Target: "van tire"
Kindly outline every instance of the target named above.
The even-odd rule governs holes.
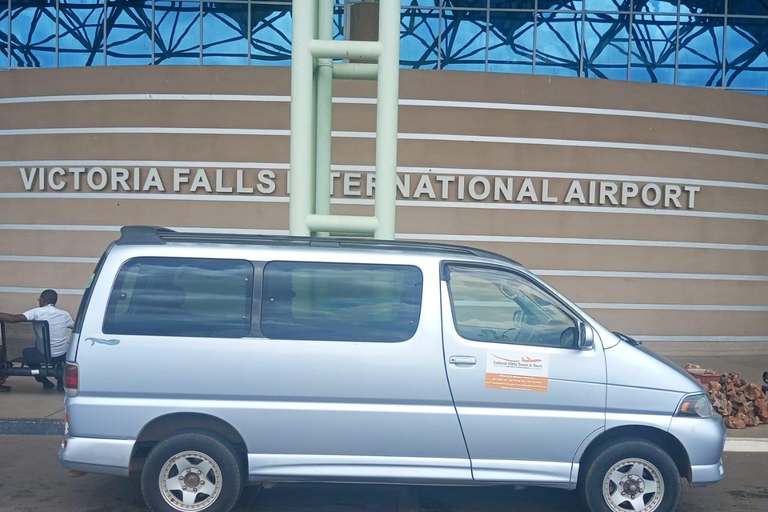
[[[630,512],[634,510],[645,512],[674,512],[679,504],[681,492],[681,479],[678,468],[670,455],[657,445],[642,439],[630,439],[616,442],[603,448],[590,461],[586,461],[588,466],[579,486],[579,491],[587,509],[591,512]],[[634,498],[635,503],[628,506],[628,501],[620,501]],[[647,492],[654,484],[659,491]]]
[[[244,483],[243,465],[229,442],[214,433],[203,431],[184,431],[166,438],[153,447],[147,458],[141,473],[141,490],[148,508],[154,512],[178,512],[187,510],[197,512],[229,512],[234,508],[240,497]]]

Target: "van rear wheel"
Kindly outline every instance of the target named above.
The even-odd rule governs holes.
[[[638,439],[621,441],[605,448],[594,457],[581,484],[582,496],[590,512],[671,512],[677,509],[681,492],[681,481],[678,469],[672,458],[657,445],[647,441]]]
[[[141,486],[144,499],[152,512],[227,512],[233,509],[239,498],[243,487],[243,472],[239,460],[230,444],[225,440],[214,434],[194,431],[179,433],[160,442],[151,450],[144,465],[141,476]]]

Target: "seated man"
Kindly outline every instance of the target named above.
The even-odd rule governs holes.
[[[12,323],[39,321],[47,321],[49,326],[51,359],[51,363],[56,364],[64,361],[67,349],[68,341],[67,329],[73,328],[74,324],[73,320],[69,313],[55,307],[59,295],[54,290],[48,289],[42,292],[38,299],[39,307],[32,309],[21,314],[0,313],[0,321]],[[41,344],[43,337],[36,332],[37,346],[23,349],[23,361],[31,368],[40,368],[41,364],[46,362],[44,348]],[[45,390],[53,389],[54,384],[45,377],[37,374],[34,379],[43,384]],[[63,382],[57,378],[57,390],[63,391]]]

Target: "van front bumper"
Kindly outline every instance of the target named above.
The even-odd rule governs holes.
[[[724,469],[721,459],[717,464],[707,465],[701,465],[691,466],[691,485],[695,487],[705,486],[721,481],[724,475]]]
[[[726,439],[726,430],[721,417],[716,414],[711,418],[673,417],[670,427],[669,432],[679,440],[685,449],[689,459],[690,469],[689,479],[692,486],[704,486],[718,482],[724,478],[724,471],[721,459]]]
[[[128,476],[132,452],[135,440],[90,438],[66,435],[62,441],[58,456],[61,464],[68,469],[92,473],[99,473],[120,476]]]

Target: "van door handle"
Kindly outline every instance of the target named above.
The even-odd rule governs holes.
[[[476,359],[471,356],[451,356],[449,359],[449,363],[455,365],[462,365],[471,366],[476,364]]]

